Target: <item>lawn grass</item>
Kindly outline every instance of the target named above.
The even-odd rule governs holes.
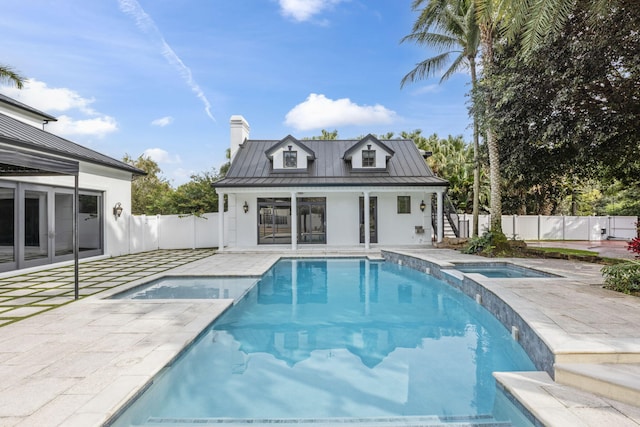
[[[542,247],[529,247],[529,249],[542,252],[558,253],[566,255],[589,256],[599,256],[598,252],[585,250],[566,248]]]

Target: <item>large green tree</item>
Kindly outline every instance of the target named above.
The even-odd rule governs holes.
[[[446,68],[440,79],[440,84],[457,72],[468,69],[471,75],[472,89],[477,87],[477,78],[476,59],[479,51],[480,33],[476,18],[476,13],[473,0],[449,1],[432,1],[416,0],[413,4],[413,9],[421,12],[412,29],[412,33],[403,38],[401,42],[410,41],[438,50],[439,54],[422,61],[401,80],[401,87],[411,82],[430,77]],[[474,159],[473,214],[473,235],[478,236],[478,224],[480,181],[479,140],[478,122],[474,114],[473,125]]]
[[[533,189],[539,194],[546,191],[549,197],[563,198],[569,193],[574,200],[581,191],[584,182],[595,178],[619,181],[640,193],[640,129],[637,125],[640,121],[640,8],[631,1],[617,1],[607,13],[596,16],[588,8],[577,10],[566,22],[562,32],[529,53],[528,61],[521,60],[521,50],[517,44],[501,48],[496,55],[496,65],[489,82],[494,93],[499,94],[493,120],[498,132],[499,142],[505,153],[501,159],[511,188],[519,188],[531,198]]]
[[[218,211],[218,194],[211,185],[220,178],[218,174],[214,168],[213,170],[197,174],[191,176],[191,180],[175,189],[171,197],[172,209],[178,214],[191,214],[200,215],[206,213]]]
[[[127,154],[123,157],[123,161],[146,172],[146,175],[134,177],[131,187],[132,208],[131,209],[132,213],[137,215],[144,214],[150,215],[161,214],[170,214],[174,213],[171,207],[171,198],[173,190],[168,180],[161,176],[161,170],[158,164],[148,156],[140,155],[136,160]]]

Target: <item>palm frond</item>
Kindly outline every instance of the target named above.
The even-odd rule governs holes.
[[[432,76],[447,63],[451,54],[449,51],[427,59],[417,64],[413,70],[403,77],[401,84],[401,88],[405,86],[408,83],[412,83],[417,80],[421,80]]]
[[[0,65],[0,82],[4,81],[11,84],[15,85],[18,89],[22,89],[24,85],[26,79],[17,73],[12,67],[5,66]]]
[[[529,18],[526,23],[522,41],[523,45],[523,52],[525,56],[529,53],[547,37],[560,33],[572,12],[575,6],[575,2],[568,0],[537,0],[530,9]]]
[[[441,83],[449,79],[455,73],[464,69],[468,68],[469,64],[465,56],[462,55],[457,56],[449,67],[441,77],[440,82]]]

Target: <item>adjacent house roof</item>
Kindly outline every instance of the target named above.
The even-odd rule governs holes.
[[[58,121],[55,117],[29,106],[7,96],[0,94],[0,103],[6,104],[10,107],[21,111],[31,116],[42,119],[44,121]]]
[[[135,174],[144,175],[145,172],[128,164],[84,147],[66,139],[57,136],[3,114],[0,113],[0,142],[14,147],[30,149],[45,153],[61,156],[68,158],[110,167],[126,171]]]
[[[448,186],[447,181],[434,175],[412,140],[395,139],[380,141],[394,155],[388,161],[386,169],[373,171],[351,170],[351,163],[343,158],[345,153],[363,140],[305,140],[304,144],[315,154],[315,161],[309,163],[305,173],[292,174],[281,171],[274,171],[266,153],[270,148],[282,141],[266,140],[247,140],[240,147],[225,178],[214,183],[214,187],[278,187],[303,186]]]

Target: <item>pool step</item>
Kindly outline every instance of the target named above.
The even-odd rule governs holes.
[[[640,402],[640,364],[592,364],[586,363],[582,364],[578,363],[573,364],[567,363],[563,363],[554,365],[555,371],[555,379],[558,383],[571,386],[575,388],[626,403],[636,405]]]
[[[263,427],[286,426],[328,427],[354,425],[362,427],[389,427],[393,426],[412,427],[512,427],[511,422],[498,421],[491,415],[478,415],[476,416],[426,416],[404,417],[364,418],[333,418],[311,419],[295,419],[291,418],[279,419],[241,419],[219,418],[162,418],[156,417],[148,419],[144,426],[148,427],[191,426],[223,426],[228,425],[236,427],[240,426]]]

